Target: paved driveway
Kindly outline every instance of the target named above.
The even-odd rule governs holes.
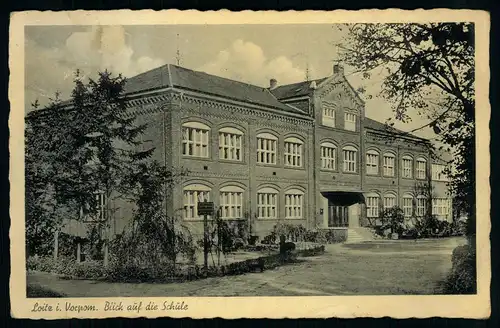
[[[308,295],[383,295],[406,294],[435,294],[437,283],[444,278],[451,267],[451,251],[458,245],[465,243],[465,239],[457,238],[411,241],[386,241],[347,245],[328,245],[326,254],[319,256],[300,259],[300,262],[259,273],[208,279],[176,284],[133,284],[86,281],[62,280],[50,274],[38,273],[28,275],[28,283],[37,285],[68,297],[157,296],[285,296]]]

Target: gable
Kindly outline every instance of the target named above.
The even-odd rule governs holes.
[[[360,110],[360,108],[364,106],[364,101],[360,98],[358,94],[344,76],[335,75],[328,78],[318,85],[317,92],[321,100],[333,102],[337,103],[340,106],[349,108],[353,110]]]

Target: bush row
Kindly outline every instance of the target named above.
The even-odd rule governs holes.
[[[210,267],[206,270],[200,266],[196,265],[187,267],[175,267],[170,264],[166,263],[153,267],[149,266],[142,266],[131,264],[121,264],[115,261],[111,261],[108,267],[104,267],[101,261],[88,261],[76,263],[74,259],[61,257],[57,261],[50,257],[29,257],[27,263],[27,270],[32,271],[39,271],[50,272],[63,275],[67,278],[74,279],[85,279],[96,280],[101,279],[114,282],[167,282],[191,280],[208,277],[243,274],[249,272],[261,269],[270,269],[278,266],[298,256],[312,256],[320,254],[324,252],[324,246],[317,246],[311,249],[294,251],[292,257],[284,259],[281,254],[273,254],[253,259],[231,263],[227,265]]]
[[[443,283],[442,292],[446,294],[476,294],[476,254],[475,247],[468,245],[462,245],[454,249],[452,257],[452,269]]]

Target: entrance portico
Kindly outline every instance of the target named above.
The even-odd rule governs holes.
[[[355,228],[360,226],[361,204],[365,203],[364,197],[361,192],[343,191],[325,191],[321,193],[323,200],[322,204],[323,214],[323,226],[326,228],[337,228],[344,227]]]

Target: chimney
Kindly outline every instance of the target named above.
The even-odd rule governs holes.
[[[333,67],[333,74],[335,75],[339,74],[337,75],[343,75],[344,73],[344,69],[342,65],[338,64],[334,64]]]
[[[277,86],[277,80],[273,78],[271,79],[270,80],[270,85],[269,89],[272,90],[276,88]]]

